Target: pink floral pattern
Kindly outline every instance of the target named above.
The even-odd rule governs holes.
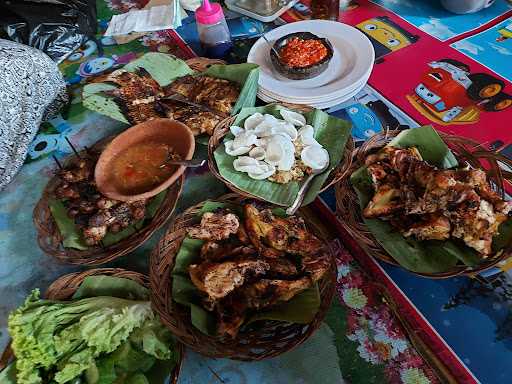
[[[116,12],[123,13],[127,12],[132,9],[140,9],[144,7],[150,0],[105,0],[107,5],[111,10]]]
[[[438,384],[439,380],[432,370],[411,344],[391,309],[382,301],[382,297],[376,286],[368,283],[368,279],[349,253],[344,249],[342,249],[337,260],[338,277],[337,286],[337,292],[341,303],[345,305],[348,313],[347,322],[347,339],[358,343],[357,351],[362,358],[372,364],[384,365],[387,384]]]

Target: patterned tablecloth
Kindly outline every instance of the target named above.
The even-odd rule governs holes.
[[[400,383],[437,383],[450,376],[461,382],[505,383],[512,374],[510,343],[512,317],[509,313],[512,287],[507,273],[492,277],[493,283],[484,284],[465,278],[437,281],[421,279],[395,268],[380,265],[359,252],[356,245],[346,238],[338,257],[337,295],[324,324],[314,336],[300,347],[277,358],[257,363],[244,363],[220,359],[207,359],[188,351],[183,364],[180,383]],[[511,93],[512,66],[508,65],[512,51],[511,25],[512,19],[511,5],[506,0],[498,0],[490,9],[474,15],[453,17],[431,2],[357,0],[347,2],[340,21],[357,26],[371,37],[379,57],[368,86],[350,101],[329,110],[332,114],[352,121],[355,141],[361,141],[385,127],[413,127],[430,122],[440,129],[474,138],[500,151],[507,156],[512,155],[512,131],[505,129],[512,116],[512,109],[489,113],[479,106],[465,104],[466,110],[447,117],[430,113],[423,108],[416,87],[430,68],[429,63],[449,59],[466,64],[461,70],[471,73],[485,72],[503,81],[505,93]],[[60,66],[74,97],[69,113],[44,124],[30,151],[27,161],[19,175],[0,195],[0,347],[9,340],[5,329],[8,312],[20,304],[33,287],[44,288],[60,275],[78,269],[56,263],[38,248],[32,220],[32,210],[54,168],[52,157],[62,158],[72,153],[65,137],[79,148],[126,128],[123,124],[87,110],[81,104],[80,90],[85,79],[129,62],[148,51],[166,52],[185,59],[200,53],[193,18],[185,19],[179,30],[152,32],[125,45],[117,45],[111,38],[101,38],[112,14],[143,7],[148,0],[98,0],[99,33],[98,44],[90,42]],[[178,211],[201,200],[221,195],[226,189],[205,169],[189,172]],[[236,38],[235,51],[229,60],[242,62],[254,38],[278,23],[266,25],[236,14],[227,13],[230,29]],[[148,253],[161,235],[161,231],[138,250],[108,265],[146,272]],[[335,205],[333,192],[328,190],[315,204],[318,214],[337,228],[332,210]],[[309,17],[307,2],[302,2],[282,17],[288,22]],[[198,146],[197,156],[206,156],[205,146]],[[444,376],[438,371],[441,366],[447,369]]]

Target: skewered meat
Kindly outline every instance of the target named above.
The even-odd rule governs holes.
[[[190,265],[189,272],[191,279],[195,286],[200,290],[206,293],[212,299],[217,300],[226,296],[236,288],[243,285],[246,280],[264,274],[270,268],[269,264],[261,260],[247,259],[243,258],[238,260],[228,261],[220,263],[204,262],[198,265]]]
[[[93,178],[93,170],[97,159],[87,158],[78,161],[65,169],[60,170],[57,174],[61,179],[60,184],[56,186],[54,193],[57,198],[63,200],[68,216],[74,219],[75,223],[82,231],[86,244],[93,245],[99,244],[109,231],[114,233],[145,217],[147,200],[142,200],[129,203],[124,203],[104,197],[98,191]]]
[[[207,212],[202,217],[200,225],[188,229],[188,233],[190,237],[203,240],[220,240],[227,239],[232,234],[236,234],[239,227],[239,222],[237,216],[231,213],[227,213],[217,212],[218,213]]]
[[[83,229],[83,233],[86,244],[91,246],[97,244],[106,236],[107,232],[107,226],[101,226],[97,227],[87,227]]]

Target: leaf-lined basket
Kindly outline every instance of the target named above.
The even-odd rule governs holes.
[[[286,318],[290,321],[302,321],[296,310],[267,312],[263,316],[250,319],[253,321],[267,319],[246,325],[235,339],[222,338],[207,334],[209,325],[201,307],[192,303],[189,297],[194,294],[195,286],[191,286],[182,281],[176,284],[176,277],[184,279],[181,269],[186,268],[194,254],[183,255],[176,259],[186,238],[186,229],[200,221],[201,213],[206,201],[191,207],[174,219],[166,233],[151,254],[150,261],[150,279],[153,305],[164,323],[183,344],[204,355],[217,358],[223,357],[240,360],[253,361],[276,356],[287,351],[306,340],[320,325],[328,310],[335,291],[336,268],[333,251],[329,246],[331,254],[331,267],[318,283],[320,302],[318,309],[310,322],[304,324],[281,321]],[[311,218],[299,211],[311,231],[329,245],[325,232]],[[214,203],[241,205],[249,200],[234,193],[217,198]],[[304,302],[311,301],[315,302],[316,289],[313,289],[303,295]],[[190,305],[179,304],[173,296],[173,288],[179,288],[181,292],[174,292],[180,296],[178,300]],[[186,245],[185,251],[192,251],[193,247]],[[191,321],[200,321],[194,325]]]
[[[136,249],[151,237],[153,233],[163,226],[174,210],[184,184],[185,177],[183,174],[175,183],[155,197],[146,207],[146,217],[142,220],[133,224],[116,234],[108,233],[101,245],[87,247],[81,238],[81,232],[75,225],[73,220],[68,218],[66,209],[62,203],[54,197],[54,190],[60,183],[58,176],[52,177],[45,188],[41,198],[36,205],[33,212],[33,221],[37,231],[37,240],[40,247],[45,253],[64,263],[78,265],[86,265],[93,266],[106,263],[124,255]],[[84,156],[88,154],[98,156],[106,145],[111,141],[112,136],[98,142],[88,149],[78,153]],[[70,165],[78,160],[76,155],[72,155],[64,160],[64,166]]]
[[[205,58],[195,58],[184,61],[166,54],[151,52],[125,65],[123,69],[131,72],[140,67],[145,68],[161,86],[166,86],[177,78],[198,73],[239,83],[241,89],[239,97],[232,111],[232,116],[245,107],[255,106],[259,75],[259,69],[257,65],[248,63],[242,64],[226,65],[224,61]],[[115,101],[101,94],[101,91],[116,89],[114,85],[103,83],[94,83],[85,85],[82,92],[83,104],[86,108],[128,124],[127,120],[120,110]]]
[[[476,142],[468,139],[436,132],[431,126],[401,131],[390,131],[375,135],[354,152],[350,177],[345,177],[336,187],[337,215],[342,225],[364,250],[370,255],[388,263],[402,267],[416,274],[430,278],[447,278],[459,275],[469,275],[481,272],[494,266],[512,255],[512,220],[508,220],[499,227],[500,234],[494,238],[493,245],[494,254],[483,259],[470,248],[458,242],[452,241],[417,241],[413,239],[406,239],[386,222],[379,219],[363,219],[361,212],[373,194],[373,188],[364,163],[365,158],[388,144],[399,147],[407,147],[416,146],[426,161],[440,168],[452,168],[467,165],[474,169],[478,168],[486,170],[489,180],[499,193],[504,195],[504,183],[512,181],[512,175],[505,167],[512,169],[512,161],[486,149]]]
[[[231,137],[230,126],[235,125],[242,126],[246,118],[256,112],[271,114],[281,119],[279,110],[283,108],[294,110],[305,115],[308,124],[312,125],[315,130],[315,138],[329,152],[330,164],[326,171],[316,176],[310,185],[302,204],[304,206],[312,202],[317,195],[343,178],[351,165],[351,153],[354,147],[353,141],[350,134],[350,123],[331,116],[319,110],[304,106],[271,104],[263,107],[251,108],[244,108],[238,115],[224,120],[216,127],[208,145],[208,162],[211,172],[229,188],[240,195],[282,206],[291,206],[297,195],[301,182],[293,181],[283,185],[266,180],[254,180],[244,173],[236,171],[233,166],[234,157],[226,154],[223,141]]]
[[[129,271],[119,268],[101,268],[72,273],[60,277],[49,286],[44,296],[46,299],[63,301],[95,296],[108,296],[119,297],[129,299],[147,299],[149,286],[149,279],[144,275],[137,272]],[[171,372],[169,384],[177,384],[183,358],[184,351],[182,344],[176,343],[178,358]],[[10,343],[3,352],[0,359],[0,372],[13,361],[14,355]],[[168,363],[162,361],[157,364],[150,370],[149,374],[156,378],[164,377],[169,371],[167,365]],[[115,285],[111,283],[104,287],[100,279],[93,282],[86,279],[92,276],[98,277],[107,276],[119,278]],[[164,380],[158,380],[163,384]],[[88,284],[83,284],[85,280]],[[16,382],[12,380],[12,384]]]

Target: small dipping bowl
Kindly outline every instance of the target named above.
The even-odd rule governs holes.
[[[284,36],[280,38],[274,43],[273,47],[270,51],[270,57],[273,65],[277,72],[287,78],[295,80],[303,80],[312,78],[318,76],[326,70],[333,55],[333,48],[331,44],[327,39],[319,37],[309,32],[296,32]],[[295,37],[304,40],[311,40],[311,39],[320,41],[327,49],[327,54],[323,59],[316,63],[305,67],[291,67],[282,62],[276,52],[280,53],[281,51],[286,45],[290,39]]]
[[[174,120],[161,118],[152,120],[133,126],[114,138],[107,146],[101,154],[95,168],[95,180],[99,191],[108,198],[128,202],[151,198],[170,186],[182,175],[186,168],[185,166],[177,166],[167,178],[153,188],[146,191],[139,191],[133,194],[127,193],[119,184],[119,175],[115,175],[114,166],[117,157],[125,151],[132,147],[147,143],[167,144],[183,161],[192,159],[195,148],[195,140],[191,131],[186,125]]]

